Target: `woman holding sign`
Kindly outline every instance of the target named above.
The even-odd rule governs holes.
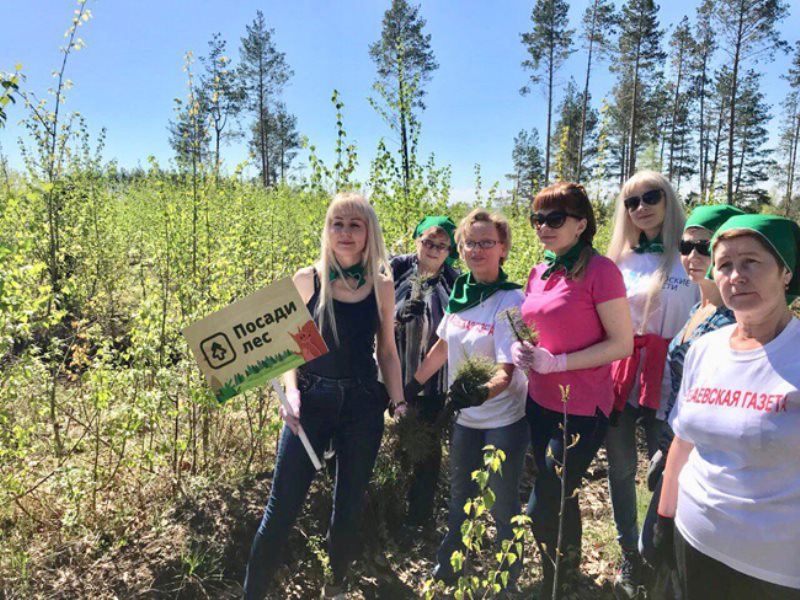
[[[376,355],[397,417],[405,411],[399,361],[394,338],[394,290],[386,255],[382,234],[374,210],[363,196],[348,193],[336,195],[328,209],[321,244],[321,257],[315,265],[299,270],[293,278],[329,349],[328,353],[286,374],[284,381],[292,411],[280,410],[286,425],[282,433],[269,501],[252,545],[244,586],[246,599],[262,599],[277,568],[291,528],[302,507],[315,470],[297,434],[300,424],[317,453],[321,453],[331,440],[336,451],[336,462],[333,509],[327,537],[333,583],[325,586],[324,597],[344,597],[345,576],[356,545],[355,537],[364,494],[370,479],[383,432],[383,414],[385,407],[378,393]]]
[[[800,366],[796,353],[800,347],[800,323],[786,305],[800,293],[800,229],[794,221],[773,215],[740,215],[729,218],[712,237],[712,273],[725,305],[734,311],[736,323],[703,335],[686,354],[680,392],[669,419],[674,436],[665,468],[654,538],[655,549],[676,562],[683,600],[798,599],[800,594]]]

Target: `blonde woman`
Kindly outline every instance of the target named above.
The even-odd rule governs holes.
[[[394,290],[381,231],[374,211],[365,198],[354,194],[338,194],[329,206],[321,239],[321,256],[316,264],[299,270],[292,279],[322,332],[329,350],[326,354],[285,375],[284,382],[293,413],[280,412],[286,423],[282,433],[269,501],[252,545],[245,581],[245,599],[264,598],[275,571],[281,565],[281,552],[304,501],[315,471],[296,433],[301,423],[317,453],[321,453],[331,440],[336,451],[336,478],[334,486],[333,510],[328,533],[328,549],[333,577],[332,585],[325,585],[324,597],[344,597],[345,576],[356,545],[356,535],[363,496],[369,482],[382,436],[384,405],[377,392],[377,368],[373,355],[377,357],[396,416],[403,415],[404,405],[400,366],[394,335]]]
[[[637,547],[639,537],[635,480],[637,465],[636,432],[638,425],[643,427],[650,457],[656,452],[664,416],[662,402],[669,398],[671,388],[669,373],[665,368],[666,356],[670,341],[682,327],[699,296],[697,285],[688,277],[681,264],[678,250],[685,222],[684,210],[667,179],[658,172],[641,171],[625,182],[617,201],[613,231],[607,254],[617,265],[622,274],[630,307],[634,334],[634,351],[632,355],[613,364],[614,406],[606,439],[609,468],[609,487],[619,542],[622,548],[622,560],[614,586],[617,599],[635,598],[641,583],[641,558]]]
[[[513,536],[511,518],[520,512],[519,482],[530,435],[525,417],[526,382],[524,374],[512,364],[511,345],[515,340],[507,320],[498,315],[504,310],[522,305],[523,297],[520,286],[509,281],[501,268],[511,248],[511,230],[503,215],[476,208],[461,221],[455,236],[459,251],[470,270],[456,280],[443,317],[437,329],[438,339],[406,388],[407,395],[415,395],[429,379],[447,364],[451,398],[466,408],[460,410],[452,433],[450,451],[450,492],[448,530],[438,550],[434,578],[449,584],[455,583],[457,576],[451,564],[452,553],[463,549],[461,526],[466,517],[463,505],[478,492],[470,474],[482,466],[483,447],[493,445],[506,453],[501,475],[492,473],[488,484],[497,497],[491,511],[497,528],[497,545]],[[453,389],[454,375],[467,356],[484,355],[497,363],[497,372],[488,384],[473,390]],[[521,561],[516,561],[510,569],[513,584],[521,570]]]

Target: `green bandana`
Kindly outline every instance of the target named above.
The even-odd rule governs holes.
[[[340,268],[341,272],[344,276],[353,278],[357,280],[356,290],[366,284],[364,273],[364,268],[361,263],[357,263],[347,268]],[[332,282],[340,275],[336,268],[331,268],[329,272],[329,280]]]
[[[800,227],[795,221],[775,215],[755,214],[745,214],[730,218],[718,229],[711,241],[712,251],[712,264],[706,277],[712,280],[713,258],[713,247],[720,234],[735,229],[744,229],[749,230],[759,235],[768,242],[782,259],[785,265],[793,275],[786,292],[787,302],[793,301],[800,293],[800,241]]]
[[[445,311],[450,314],[454,314],[470,308],[477,305],[490,297],[499,290],[519,289],[523,286],[507,281],[508,277],[501,268],[498,279],[493,283],[485,284],[475,281],[471,272],[464,273],[456,279]]]
[[[724,223],[731,217],[745,214],[743,211],[731,205],[722,204],[716,205],[704,205],[696,207],[688,218],[686,222],[684,230],[693,227],[699,227],[707,230],[713,233]]]
[[[431,227],[439,227],[445,230],[450,240],[450,253],[448,257],[445,261],[448,265],[452,265],[459,257],[457,246],[454,236],[456,228],[455,224],[448,216],[425,216],[419,223],[414,230],[413,239],[416,239]]]
[[[581,254],[583,250],[587,245],[584,241],[579,239],[577,243],[570,248],[566,253],[560,256],[548,250],[544,252],[545,262],[549,268],[542,273],[541,280],[547,280],[555,272],[563,267],[566,274],[570,273]]]
[[[664,250],[662,238],[660,232],[651,242],[647,237],[645,233],[641,231],[639,239],[639,245],[633,248],[633,251],[638,254],[651,253],[656,253],[661,254]]]

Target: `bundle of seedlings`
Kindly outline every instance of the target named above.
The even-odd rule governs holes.
[[[534,345],[538,343],[538,332],[532,327],[528,325],[524,322],[519,307],[511,307],[498,313],[498,316],[507,320],[516,339],[520,342],[528,342]]]
[[[462,409],[480,406],[488,399],[488,384],[497,372],[497,365],[494,360],[484,355],[476,354],[465,358],[460,364],[454,374],[453,382],[450,387],[444,409],[437,420],[437,427],[442,427],[450,422],[453,416]]]
[[[396,449],[401,455],[403,460],[407,462],[408,466],[413,466],[424,461],[433,454],[437,444],[441,444],[439,432],[432,423],[423,420],[417,407],[413,405],[408,405],[403,418],[393,422],[389,427],[390,435],[396,439]]]

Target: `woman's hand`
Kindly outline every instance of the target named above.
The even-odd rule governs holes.
[[[531,354],[532,354],[531,369],[540,374],[546,374],[566,371],[567,365],[567,357],[566,353],[554,355],[544,348],[538,347],[532,347]]]
[[[403,400],[396,403],[394,402],[390,402],[390,415],[397,421],[401,419],[406,413],[408,404]]]
[[[301,400],[299,390],[295,389],[286,390],[286,396],[291,409],[291,414],[286,409],[282,403],[279,409],[279,414],[293,433],[297,435],[299,430],[300,422],[300,414]]]
[[[534,360],[533,358],[534,354],[535,346],[529,342],[522,342],[518,341],[513,343],[511,347],[512,355],[512,359],[514,366],[526,372],[532,368]]]

